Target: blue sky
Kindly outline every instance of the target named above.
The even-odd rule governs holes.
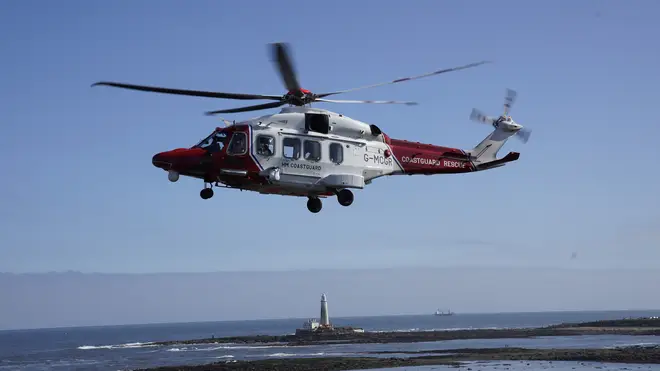
[[[572,1],[536,2],[523,1],[303,2],[161,1],[157,2],[5,1],[0,12],[0,50],[2,55],[0,156],[5,160],[0,187],[0,271],[23,272],[74,270],[89,272],[163,272],[341,267],[446,266],[468,265],[594,267],[657,267],[660,223],[657,162],[659,55],[658,2]],[[305,88],[318,92],[349,88],[487,59],[496,63],[460,72],[343,95],[342,99],[418,100],[419,106],[318,105],[379,126],[392,137],[472,149],[490,130],[467,120],[473,107],[498,115],[506,87],[519,91],[512,117],[534,131],[526,146],[512,139],[500,152],[521,151],[521,160],[506,167],[475,174],[380,179],[356,194],[354,205],[344,209],[333,199],[326,200],[321,214],[308,213],[305,200],[229,190],[219,191],[210,201],[199,198],[202,182],[185,178],[174,184],[149,162],[156,152],[194,144],[221,123],[203,115],[203,111],[233,107],[242,102],[142,93],[89,85],[101,80],[234,92],[281,94],[285,92],[266,51],[267,42],[291,42],[299,78]],[[227,115],[231,120],[253,117],[255,113]]]

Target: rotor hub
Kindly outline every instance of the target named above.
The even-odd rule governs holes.
[[[302,89],[289,91],[283,96],[282,101],[289,104],[297,106],[303,106],[311,103],[318,97],[313,93],[308,90],[300,88]]]

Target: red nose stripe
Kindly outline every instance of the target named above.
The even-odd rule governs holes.
[[[180,171],[185,170],[190,167],[199,165],[205,153],[204,149],[198,148],[186,149],[185,147],[160,153],[153,156],[152,160],[152,164],[157,167],[167,170],[178,170]]]

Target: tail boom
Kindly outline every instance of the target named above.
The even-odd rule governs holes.
[[[460,149],[420,143],[397,139],[388,139],[388,143],[395,161],[399,170],[395,171],[392,175],[413,175],[417,174],[424,175],[462,173],[477,171],[475,164],[470,159],[469,154]]]
[[[497,153],[507,139],[515,133],[508,132],[504,133],[501,129],[496,129],[473,149],[469,150],[426,144],[404,140],[385,138],[390,148],[397,168],[391,175],[424,175],[464,173],[487,170],[502,166],[509,162],[517,161],[521,154],[517,152],[510,152],[502,158],[496,159]]]

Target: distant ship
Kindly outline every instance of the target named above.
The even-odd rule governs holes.
[[[449,310],[446,312],[441,312],[438,308],[435,313],[434,315],[437,316],[451,316],[455,314]]]

